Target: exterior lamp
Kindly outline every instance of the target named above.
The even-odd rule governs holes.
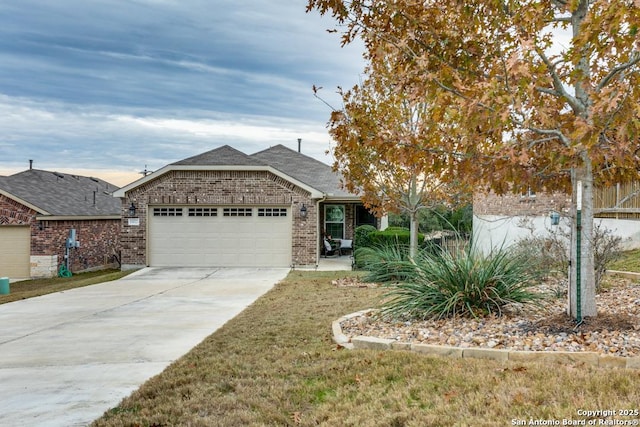
[[[556,226],[559,225],[560,219],[560,215],[558,212],[554,211],[552,211],[549,216],[550,216],[551,224],[552,226]]]
[[[300,209],[300,215],[303,219],[307,217],[307,209],[305,205],[306,204],[302,204],[301,208]]]
[[[131,217],[135,216],[136,212],[136,207],[132,201],[130,206],[128,210],[129,214],[130,218]]]

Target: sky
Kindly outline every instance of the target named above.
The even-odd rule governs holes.
[[[150,170],[227,144],[249,155],[280,143],[295,150],[301,137],[303,153],[331,165],[331,141],[326,126],[332,109],[313,95],[313,85],[324,88],[319,93],[330,106],[341,107],[337,87],[349,88],[358,83],[363,69],[362,46],[354,45],[341,48],[339,34],[326,31],[336,26],[332,18],[305,12],[306,0],[0,0],[0,176],[28,169],[31,158],[34,168],[100,177],[121,186],[140,178],[145,167]]]

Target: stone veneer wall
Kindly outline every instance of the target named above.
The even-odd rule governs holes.
[[[46,277],[55,277],[57,274],[59,264],[57,255],[49,255],[33,256],[33,254],[30,258],[30,267],[31,277],[35,278]]]
[[[123,214],[120,239],[122,250],[122,268],[134,268],[146,265],[147,231],[147,220],[148,206],[175,205],[285,205],[291,207],[292,221],[292,265],[314,265],[317,261],[317,207],[307,191],[267,171],[172,171],[128,192],[122,203]],[[132,201],[136,207],[137,226],[130,223],[127,212]],[[302,203],[307,207],[307,218],[302,220],[299,213]]]

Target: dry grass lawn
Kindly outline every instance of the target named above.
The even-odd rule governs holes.
[[[2,304],[52,293],[71,289],[115,280],[123,277],[131,273],[131,271],[123,271],[111,269],[92,272],[76,274],[67,278],[58,277],[29,280],[15,282],[10,284],[10,293],[5,295],[0,295],[0,304]]]
[[[640,273],[640,249],[636,249],[629,251],[625,251],[620,258],[612,263],[608,268],[612,270],[628,271],[632,272],[636,272]]]
[[[582,365],[541,365],[530,363],[505,363],[472,359],[457,360],[396,351],[383,352],[339,349],[331,340],[331,322],[342,315],[375,305],[382,290],[365,288],[341,288],[331,285],[331,280],[352,273],[292,272],[288,278],[177,361],[95,422],[93,426],[295,426],[501,426],[512,425],[521,420],[544,420],[585,419],[578,411],[640,409],[640,371],[603,369]],[[616,415],[615,420],[629,419]]]

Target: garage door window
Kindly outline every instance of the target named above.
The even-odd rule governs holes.
[[[224,208],[223,211],[223,216],[228,217],[243,217],[252,216],[252,208]]]
[[[259,208],[258,211],[258,216],[261,217],[286,217],[287,215],[287,209],[285,208]]]
[[[170,207],[166,208],[154,208],[153,211],[153,216],[182,216],[183,212],[183,208],[177,208]]]
[[[188,216],[193,217],[204,217],[217,216],[217,208],[189,208],[188,211]]]

